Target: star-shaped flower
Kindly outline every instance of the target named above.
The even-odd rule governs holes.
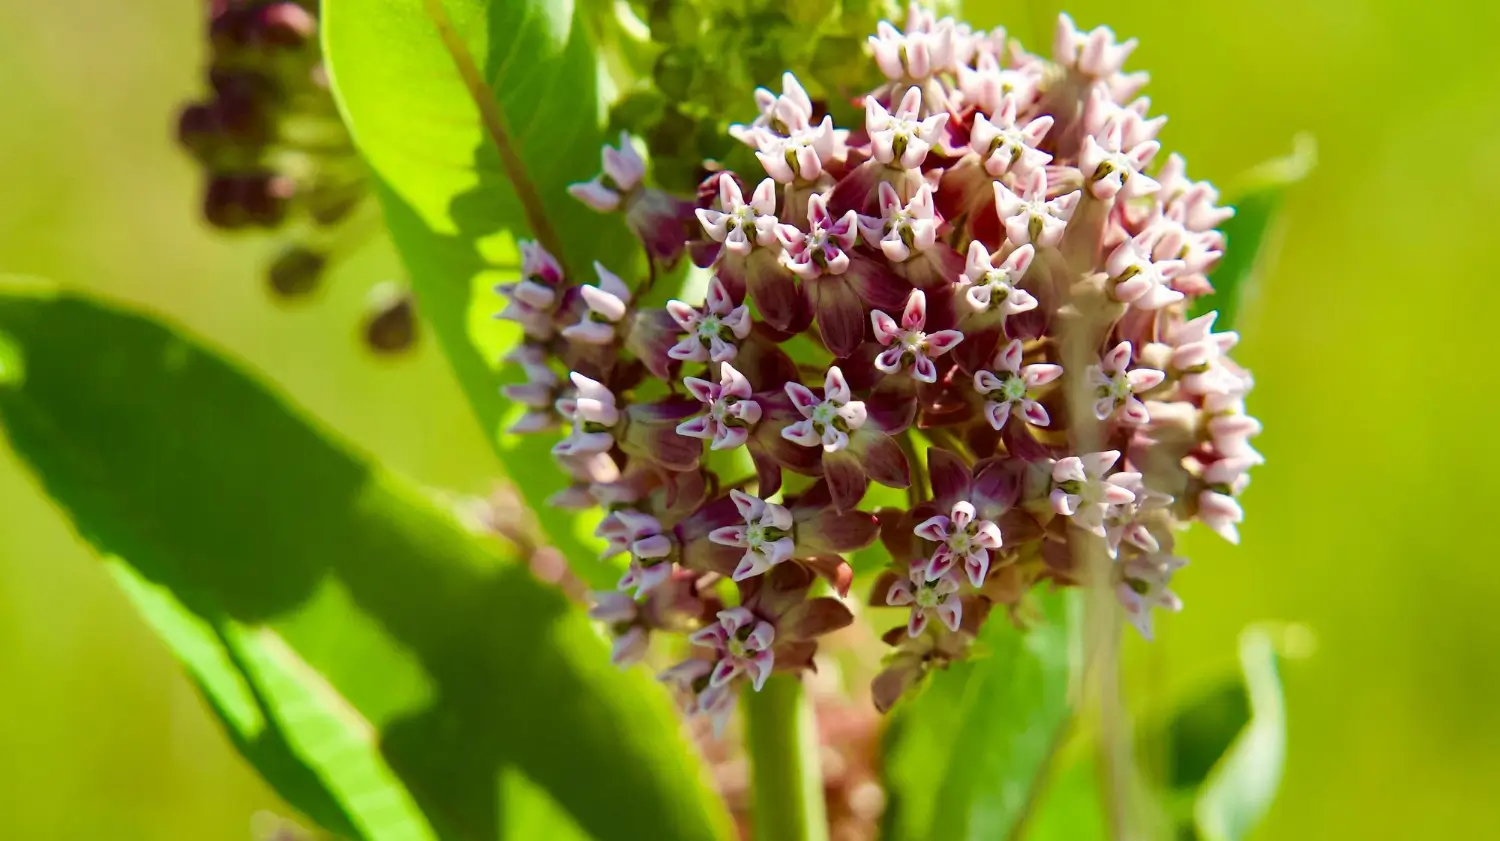
[[[1050,497],[1053,509],[1058,515],[1071,517],[1076,526],[1105,537],[1104,521],[1110,506],[1132,503],[1136,497],[1129,487],[1141,478],[1139,474],[1124,472],[1105,477],[1109,470],[1119,460],[1119,451],[1105,451],[1060,459],[1053,464],[1052,475],[1054,488]]]
[[[1058,379],[1063,374],[1063,367],[1053,364],[1039,363],[1022,366],[1023,354],[1022,341],[1016,339],[1011,341],[998,353],[994,364],[996,371],[981,370],[974,375],[975,390],[989,398],[985,405],[985,417],[996,431],[1003,429],[1008,419],[1013,415],[1034,426],[1045,427],[1050,424],[1049,414],[1037,399],[1035,390]]]
[[[684,384],[693,396],[709,407],[704,414],[683,422],[675,428],[678,433],[685,436],[709,440],[711,451],[735,449],[745,443],[753,426],[762,419],[762,407],[753,398],[750,382],[726,361],[721,366],[721,378],[719,384],[693,377],[684,378]]]
[[[997,211],[1002,221],[1009,241],[1017,246],[1029,243],[1041,248],[1054,247],[1061,241],[1066,222],[1070,219],[1082,192],[1076,191],[1047,200],[1048,178],[1045,168],[1032,172],[1021,193],[1017,194],[1000,181],[994,182]]]
[[[678,300],[670,300],[666,306],[667,312],[687,335],[667,351],[669,358],[685,361],[722,363],[736,358],[738,351],[737,343],[748,336],[752,327],[748,307],[742,304],[737,306],[720,280],[716,277],[710,279],[704,306],[701,310]]]
[[[906,93],[893,113],[886,110],[872,95],[865,98],[866,128],[869,135],[874,158],[884,164],[908,170],[921,166],[932,146],[936,144],[948,120],[947,111],[939,111],[924,119],[919,118],[922,105],[922,91],[913,86]]]
[[[925,577],[927,581],[934,581],[946,576],[961,561],[972,585],[977,588],[982,586],[990,567],[990,552],[1002,548],[1002,537],[999,527],[992,521],[977,518],[975,506],[966,500],[953,505],[948,515],[936,515],[925,520],[916,526],[914,531],[917,536],[941,545],[925,565]]]
[[[774,566],[791,558],[796,548],[791,534],[794,523],[791,512],[783,506],[767,502],[738,490],[732,490],[730,495],[736,507],[745,521],[744,525],[719,528],[709,534],[709,540],[717,544],[746,549],[745,553],[732,575],[733,581],[740,581],[766,572]]]
[[[958,345],[965,337],[959,330],[946,330],[929,333],[924,332],[927,316],[926,296],[922,290],[914,290],[908,298],[899,324],[886,313],[872,310],[871,319],[876,339],[885,349],[874,360],[875,367],[883,373],[897,374],[910,365],[912,377],[921,382],[934,383],[937,378],[937,370],[932,358],[944,355]]]
[[[1145,405],[1136,395],[1153,389],[1164,381],[1165,373],[1159,370],[1139,367],[1129,370],[1129,364],[1132,357],[1132,345],[1128,342],[1121,342],[1102,356],[1100,365],[1090,366],[1087,373],[1090,384],[1095,388],[1094,414],[1097,419],[1104,420],[1116,415],[1125,423],[1140,425],[1150,422],[1150,415]]]
[[[782,430],[782,437],[797,444],[810,447],[821,445],[826,453],[838,452],[848,446],[851,433],[861,428],[867,419],[865,403],[852,399],[852,393],[841,370],[836,366],[830,367],[825,377],[824,396],[821,400],[801,383],[791,382],[784,384],[785,392],[804,420],[791,424]]]

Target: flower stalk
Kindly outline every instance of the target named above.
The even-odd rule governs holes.
[[[751,765],[753,800],[753,840],[758,841],[827,841],[829,837],[816,728],[812,707],[799,677],[791,675],[775,675],[758,692],[744,691],[746,746]]]

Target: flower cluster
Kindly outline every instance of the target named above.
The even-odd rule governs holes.
[[[226,230],[283,228],[295,220],[304,228],[267,269],[271,292],[288,298],[313,292],[325,272],[345,223],[365,198],[369,186],[350,137],[339,118],[323,70],[318,37],[318,3],[289,0],[208,0],[208,96],[185,106],[178,115],[178,139],[204,170],[203,217],[212,226]]]
[[[893,649],[874,685],[875,704],[886,709],[930,668],[963,656],[994,604],[1013,608],[1034,584],[1113,586],[1127,618],[1149,638],[1155,609],[1176,610],[1174,533],[1198,520],[1233,542],[1242,514],[1237,498],[1260,457],[1249,444],[1260,425],[1244,411],[1252,377],[1228,357],[1237,335],[1214,330],[1215,314],[1190,316],[1225,245],[1215,226],[1231,215],[1210,184],[1188,180],[1180,156],[1162,156],[1142,74],[1122,71],[1136,43],[1059,18],[1051,59],[1028,53],[1002,30],[982,32],[913,7],[904,31],[884,22],[868,44],[885,82],[862,97],[863,124],[838,127],[789,73],[778,92],[758,90],[759,116],[732,131],[757,157],[763,173],[714,172],[699,190],[697,237],[682,246],[712,276],[705,301],[648,306],[604,266],[587,285],[532,243],[503,317],[521,323],[527,342],[515,355],[529,377],[513,394],[530,409],[514,431],[565,430],[553,451],[572,484],[557,502],[602,509],[606,554],[629,556],[619,592],[598,594],[596,614],[613,628],[617,663],[640,658],[653,631],[687,631],[695,654],[663,675],[698,710],[722,721],[740,684],[758,688],[772,671],[807,669],[819,635],[850,622],[848,553],[881,540],[891,559],[869,593],[872,606],[903,609],[907,619],[884,637]],[[604,153],[605,174],[573,192],[604,213],[623,208],[646,174],[628,138]],[[872,483],[905,491],[906,505],[861,511]]]

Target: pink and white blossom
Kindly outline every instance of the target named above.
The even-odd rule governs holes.
[[[1001,531],[995,523],[978,517],[974,505],[966,500],[954,503],[948,515],[934,515],[915,526],[915,534],[925,540],[939,544],[938,548],[926,563],[924,573],[926,581],[935,581],[947,575],[961,563],[972,585],[977,588],[982,586],[990,568],[991,552],[1000,549],[1003,544]]]
[[[723,363],[732,360],[738,355],[738,343],[748,337],[752,326],[748,308],[743,304],[736,306],[722,282],[715,277],[710,279],[705,302],[701,310],[678,300],[670,300],[666,306],[667,311],[680,328],[686,332],[686,336],[667,351],[669,358],[682,361]]]
[[[684,385],[695,398],[707,406],[705,413],[679,424],[675,429],[681,435],[710,441],[710,450],[732,450],[744,444],[751,430],[762,419],[762,408],[753,397],[750,382],[726,361],[721,366],[720,383],[690,377],[684,378]]]
[[[1121,243],[1112,250],[1105,266],[1109,279],[1110,295],[1116,300],[1144,310],[1157,310],[1183,300],[1185,295],[1172,287],[1172,280],[1187,269],[1181,260],[1168,259],[1156,260],[1152,253],[1153,234],[1148,231]]]
[[[615,395],[601,383],[574,371],[569,377],[576,390],[576,396],[559,399],[556,409],[572,426],[571,433],[552,448],[552,454],[559,456],[573,456],[608,452],[615,444],[614,430],[621,418]]]
[[[1119,581],[1116,587],[1117,597],[1129,620],[1145,639],[1152,640],[1154,634],[1152,611],[1156,609],[1178,612],[1182,607],[1182,601],[1168,589],[1172,576],[1187,563],[1185,559],[1171,555],[1152,553],[1133,557],[1119,564]]]
[[[923,99],[922,90],[916,86],[907,90],[894,112],[888,111],[873,97],[865,97],[866,128],[870,138],[873,157],[885,165],[909,170],[920,167],[931,149],[938,141],[950,115],[945,111],[939,111],[924,119],[920,117]]]
[[[936,242],[938,225],[931,186],[924,184],[915,191],[911,200],[903,205],[895,189],[887,182],[880,182],[878,189],[878,205],[882,214],[876,217],[858,216],[860,232],[868,245],[879,248],[886,257],[895,262],[903,262],[914,255],[932,248]]]
[[[912,377],[921,382],[936,383],[937,371],[933,359],[949,352],[963,340],[963,332],[956,330],[947,330],[925,333],[927,317],[926,295],[922,290],[914,290],[908,298],[899,324],[887,314],[877,310],[871,312],[872,327],[877,340],[885,349],[874,360],[875,369],[887,374],[896,374],[910,367]]]
[[[1139,42],[1133,38],[1118,43],[1112,29],[1101,25],[1088,32],[1079,31],[1071,17],[1064,13],[1059,15],[1053,42],[1053,56],[1058,65],[1093,79],[1104,79],[1120,71],[1129,55],[1137,48]]]
[[[645,171],[645,163],[628,135],[621,132],[618,147],[604,146],[601,151],[602,172],[591,181],[573,184],[568,187],[569,193],[598,212],[607,213],[619,210],[626,196],[640,187]]]
[[[1086,188],[1095,198],[1107,201],[1118,196],[1122,199],[1151,195],[1159,189],[1159,184],[1142,172],[1159,150],[1161,145],[1153,140],[1144,141],[1131,146],[1124,145],[1125,120],[1119,116],[1110,119],[1098,133],[1085,136],[1084,146],[1079,155],[1079,168],[1084,177]]]
[[[821,400],[800,383],[789,382],[785,386],[785,392],[803,419],[784,428],[781,434],[786,440],[808,447],[820,446],[829,453],[839,452],[848,446],[851,433],[861,428],[867,419],[865,403],[852,399],[852,393],[841,370],[836,366],[829,368],[825,378],[824,395]]]
[[[1129,364],[1132,358],[1132,345],[1128,342],[1121,342],[1104,354],[1099,365],[1090,366],[1086,376],[1095,390],[1094,416],[1101,421],[1115,416],[1124,423],[1140,425],[1150,422],[1150,416],[1146,406],[1136,395],[1147,392],[1161,384],[1167,378],[1163,371],[1142,367],[1130,368]]]
[[[885,604],[892,606],[907,606],[911,609],[906,631],[910,638],[920,637],[928,627],[930,619],[935,618],[950,631],[957,632],[962,620],[962,602],[958,594],[961,586],[956,568],[936,580],[927,580],[924,571],[914,567],[910,578],[899,579],[891,584],[885,598]]]
[[[1052,467],[1053,490],[1050,498],[1055,514],[1072,518],[1073,525],[1105,537],[1104,520],[1110,507],[1134,502],[1136,495],[1129,488],[1142,478],[1139,473],[1121,472],[1105,476],[1118,460],[1120,455],[1118,451],[1105,451],[1059,459]]]
[[[717,544],[745,549],[745,553],[733,572],[732,580],[739,581],[764,573],[793,556],[795,549],[792,533],[794,524],[792,514],[782,505],[767,502],[738,490],[732,490],[730,494],[736,507],[744,519],[744,525],[722,527],[708,534],[709,540]]]
[[[717,615],[717,623],[709,625],[689,636],[690,643],[711,649],[716,657],[709,675],[710,687],[724,686],[739,676],[745,676],[757,692],[761,689],[773,669],[775,658],[772,648],[776,639],[775,629],[770,623],[759,618],[750,610],[742,606],[719,611]]]
[[[839,275],[847,271],[850,261],[849,255],[859,237],[858,214],[852,209],[836,220],[830,215],[825,198],[818,193],[809,198],[808,217],[809,230],[805,232],[793,225],[781,224],[776,227],[776,235],[784,249],[781,255],[781,262],[801,279],[808,280],[824,274]]]
[[[1038,248],[1056,247],[1061,241],[1066,224],[1071,217],[1082,194],[1078,190],[1048,200],[1048,176],[1045,169],[1036,169],[1023,183],[1022,193],[1017,194],[1000,181],[994,182],[996,208],[1009,241],[1016,246],[1031,244]]]
[[[599,282],[593,286],[581,286],[578,290],[587,308],[577,323],[562,330],[563,337],[573,341],[591,345],[608,345],[616,339],[617,331],[629,309],[629,303],[632,297],[631,291],[619,277],[596,261],[593,265]]]
[[[1042,427],[1050,426],[1050,418],[1046,409],[1037,399],[1036,390],[1058,379],[1063,373],[1063,367],[1054,364],[1038,363],[1022,366],[1023,354],[1022,342],[1016,338],[999,351],[994,362],[994,371],[982,370],[975,373],[974,382],[975,390],[989,398],[985,404],[985,418],[996,431],[1001,430],[1012,416],[1032,425]]]
[[[729,252],[740,255],[748,254],[753,247],[772,248],[777,247],[776,230],[777,225],[775,181],[770,178],[763,179],[755,190],[749,202],[745,202],[739,185],[733,177],[724,176],[718,179],[720,210],[699,207],[695,212],[706,233],[714,240],[722,243]]]
[[[977,238],[969,244],[965,273],[958,280],[963,287],[965,301],[976,311],[995,311],[1004,317],[1034,310],[1038,305],[1037,298],[1017,286],[1030,267],[1035,256],[1035,248],[1029,243],[1013,249],[998,266],[994,265],[993,256]]]
[[[1019,176],[1036,171],[1052,160],[1052,156],[1036,148],[1052,127],[1054,119],[1047,115],[1034,118],[1023,125],[1017,122],[1017,101],[1015,97],[1007,96],[991,120],[981,113],[976,115],[971,133],[970,148],[979,155],[986,172],[997,178],[1014,170]]]

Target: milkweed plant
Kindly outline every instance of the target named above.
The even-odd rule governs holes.
[[[271,292],[287,301],[348,280],[341,260],[372,232],[395,245],[407,280],[376,292],[362,334],[371,350],[392,355],[430,334],[473,407],[472,418],[433,417],[432,433],[477,419],[503,472],[486,498],[416,488],[328,435],[217,353],[153,319],[60,293],[8,292],[0,303],[0,410],[11,442],[181,661],[242,753],[300,817],[257,820],[263,835],[365,839],[655,839],[1244,838],[1269,806],[1279,781],[1285,711],[1275,668],[1295,629],[1254,626],[1241,637],[1242,676],[1171,709],[1139,704],[1120,678],[1122,637],[1173,635],[1186,531],[1238,544],[1251,472],[1261,467],[1251,371],[1236,361],[1235,317],[1274,244],[1281,192],[1308,168],[1307,150],[1233,178],[1225,195],[1168,148],[1130,38],[1062,16],[1043,46],[915,3],[682,0],[210,0],[203,91],[179,113],[177,138],[201,174],[201,215],[210,226],[280,243],[265,269]],[[160,435],[153,425],[185,416],[192,431]],[[90,417],[112,418],[109,434],[90,434]],[[86,347],[48,341],[68,327]]]

